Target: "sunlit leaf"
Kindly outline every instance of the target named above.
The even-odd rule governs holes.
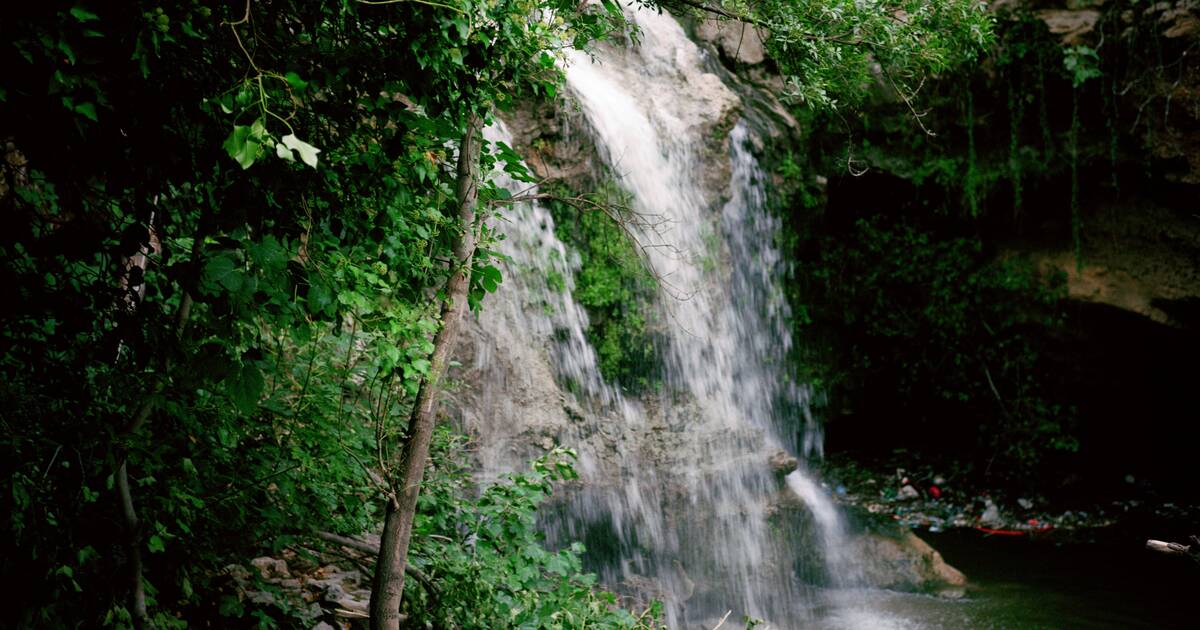
[[[315,168],[317,164],[318,159],[317,155],[321,150],[299,139],[293,134],[288,134],[281,138],[282,143],[289,149],[293,150],[299,153],[302,161],[309,166]]]

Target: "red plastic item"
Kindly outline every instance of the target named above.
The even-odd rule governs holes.
[[[995,529],[978,526],[974,529],[989,535],[1012,536],[1019,536],[1044,533],[1055,528],[1051,525],[1046,525],[1041,527],[1029,530],[1011,530]]]
[[[942,493],[940,489],[935,485],[929,487],[929,491],[930,495],[934,498],[940,498]]]
[[[1016,536],[1020,536],[1028,534],[1029,532],[1017,530],[1009,530],[995,529],[983,527],[976,527],[977,530],[989,535]]]

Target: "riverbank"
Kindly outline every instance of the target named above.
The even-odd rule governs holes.
[[[832,454],[814,465],[828,492],[858,520],[865,524],[889,522],[935,534],[955,530],[972,530],[994,537],[1024,538],[1073,543],[1114,542],[1144,543],[1146,538],[1182,539],[1200,529],[1200,504],[1192,498],[1161,492],[1153,483],[1128,475],[1111,484],[1066,477],[1047,480],[1044,488],[975,472],[970,466],[930,460],[906,451],[898,451],[886,456],[863,457],[845,453]]]

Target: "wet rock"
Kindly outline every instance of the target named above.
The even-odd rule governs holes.
[[[1018,498],[1017,501],[1018,505],[1023,509],[1027,510],[1033,508],[1033,502],[1026,498]]]
[[[877,533],[867,533],[860,536],[855,542],[858,558],[862,559],[862,578],[867,585],[878,588],[939,593],[964,586],[967,580],[965,575],[945,562],[939,553],[909,530],[902,530],[892,535]]]
[[[783,476],[795,471],[799,465],[799,460],[785,451],[779,450],[770,455],[768,462],[773,472],[778,475]]]
[[[904,485],[898,490],[896,498],[902,501],[913,500],[919,498],[919,492],[911,485]]]

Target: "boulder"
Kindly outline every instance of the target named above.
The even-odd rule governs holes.
[[[932,592],[947,597],[960,597],[967,580],[965,575],[945,562],[940,554],[910,530],[902,529],[893,533],[866,532],[858,536],[853,543],[857,547],[855,557],[861,562],[860,569],[863,582],[870,587],[910,591]]]

